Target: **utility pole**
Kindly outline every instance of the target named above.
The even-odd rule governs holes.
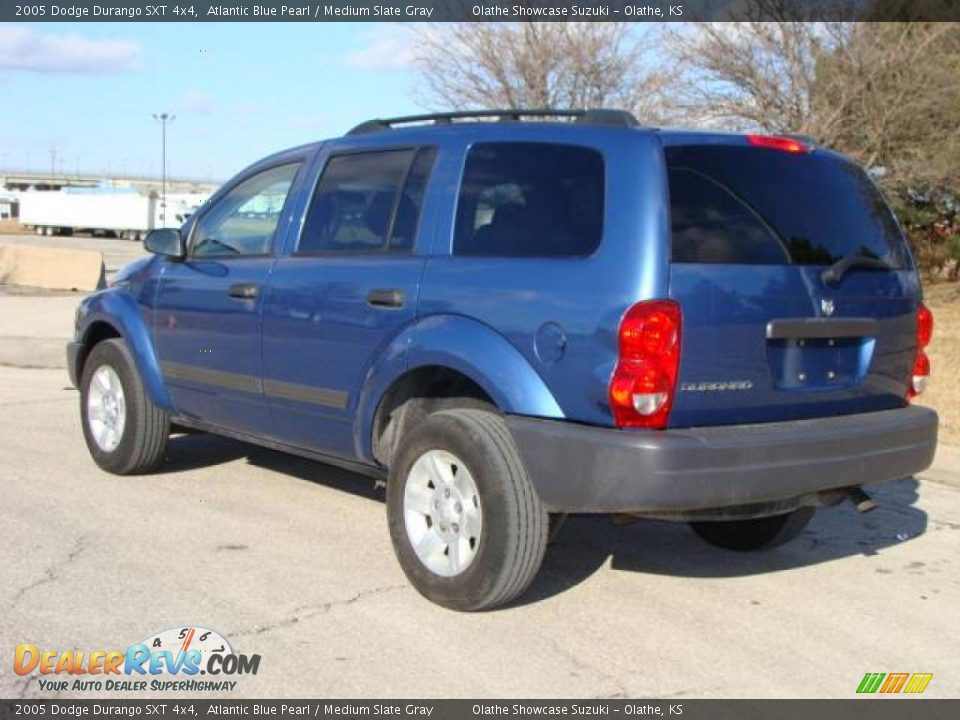
[[[57,149],[54,147],[50,149],[51,165],[51,180],[55,179],[56,173],[56,163]]]
[[[162,113],[154,113],[153,118],[161,124],[162,145],[161,160],[161,211],[160,215],[161,227],[165,227],[166,223],[166,132],[167,124],[173,122],[175,115],[164,112]]]

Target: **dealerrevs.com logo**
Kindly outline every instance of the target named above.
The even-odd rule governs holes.
[[[78,691],[232,691],[239,681],[228,678],[244,675],[255,675],[259,670],[260,654],[248,655],[235,653],[228,640],[216,631],[201,627],[182,627],[164,630],[122,650],[68,650],[42,649],[35,644],[25,643],[16,645],[13,668],[17,675],[35,675],[40,690],[52,692]]]

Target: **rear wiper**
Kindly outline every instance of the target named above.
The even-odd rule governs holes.
[[[838,284],[849,271],[855,268],[860,268],[874,270],[893,270],[896,268],[888,262],[879,258],[870,257],[862,255],[854,255],[842,258],[821,273],[821,279],[825,284],[832,285]]]

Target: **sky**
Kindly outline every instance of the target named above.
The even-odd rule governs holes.
[[[57,173],[127,173],[160,176],[161,128],[151,115],[164,112],[176,114],[167,134],[167,171],[169,176],[221,181],[270,152],[345,133],[352,126],[368,118],[424,112],[415,92],[416,76],[411,64],[410,28],[395,24],[359,23],[148,23],[0,24],[0,168],[50,171],[53,149]]]

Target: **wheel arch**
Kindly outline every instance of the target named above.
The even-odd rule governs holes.
[[[486,408],[499,411],[499,407],[494,400],[479,384],[463,373],[448,367],[428,364],[409,370],[394,381],[381,398],[376,410],[371,428],[371,449],[374,459],[385,466],[389,465],[401,438],[413,427],[430,414],[444,409],[461,408]]]
[[[133,299],[124,293],[106,291],[92,297],[84,312],[83,324],[77,334],[83,344],[77,360],[77,378],[82,377],[84,365],[93,347],[107,339],[122,339],[133,355],[137,371],[153,403],[163,410],[175,411],[164,383],[159,363],[148,328]]]
[[[367,373],[358,401],[355,422],[355,440],[358,457],[386,464],[395,444],[410,425],[398,428],[401,432],[386,443],[380,442],[391,412],[413,398],[436,401],[458,398],[465,401],[460,407],[478,406],[493,407],[502,413],[561,419],[565,416],[556,400],[533,366],[508,340],[488,326],[463,316],[439,315],[425,318],[404,330],[380,355],[380,359]],[[426,408],[431,412],[455,404],[434,402],[420,405],[419,410]]]

